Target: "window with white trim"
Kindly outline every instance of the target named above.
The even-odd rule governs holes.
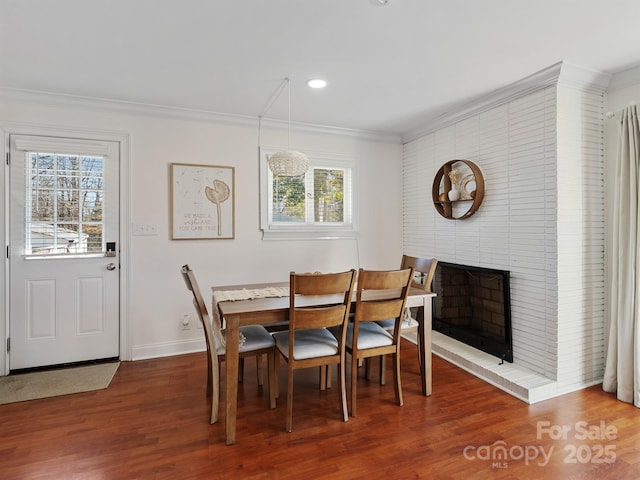
[[[267,161],[272,151],[262,151],[261,160],[261,227],[263,231],[263,238],[289,238],[294,239],[313,238],[351,238],[357,235],[356,222],[356,212],[354,206],[354,180],[355,170],[353,161],[340,155],[322,154],[307,154],[310,161],[309,169],[305,174],[297,177],[274,176],[268,167]]]

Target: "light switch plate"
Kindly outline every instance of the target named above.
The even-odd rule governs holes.
[[[138,236],[154,236],[158,235],[158,225],[149,223],[133,223],[133,235]]]

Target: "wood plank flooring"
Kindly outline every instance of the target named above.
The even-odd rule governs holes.
[[[281,361],[281,392],[277,409],[268,409],[268,395],[256,386],[255,363],[248,359],[244,384],[240,385],[237,445],[224,445],[224,403],[221,407],[221,423],[208,425],[209,404],[205,396],[206,355],[202,353],[134,362],[123,362],[109,388],[105,390],[0,406],[0,475],[1,479],[102,479],[299,479],[466,479],[633,479],[640,478],[640,409],[620,402],[597,386],[530,406],[439,358],[433,358],[433,396],[421,396],[415,345],[403,344],[402,376],[405,405],[397,408],[391,382],[382,387],[359,377],[358,416],[344,423],[339,419],[338,393],[335,387],[324,392],[317,389],[317,369],[297,373],[292,433],[284,433],[285,367]]]

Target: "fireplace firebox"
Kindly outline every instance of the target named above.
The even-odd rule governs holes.
[[[434,276],[432,289],[437,295],[433,300],[433,329],[441,333],[508,362],[513,362],[511,320],[509,271],[500,270],[442,262],[439,262]]]

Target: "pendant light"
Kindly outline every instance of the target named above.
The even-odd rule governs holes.
[[[273,175],[280,176],[286,176],[291,177],[304,175],[308,169],[309,165],[309,159],[304,153],[290,150],[291,110],[291,83],[290,78],[286,77],[283,82],[263,112],[259,119],[267,112],[272,105],[279,97],[285,86],[288,87],[288,127],[287,150],[277,152],[269,156],[268,161],[268,165]]]

